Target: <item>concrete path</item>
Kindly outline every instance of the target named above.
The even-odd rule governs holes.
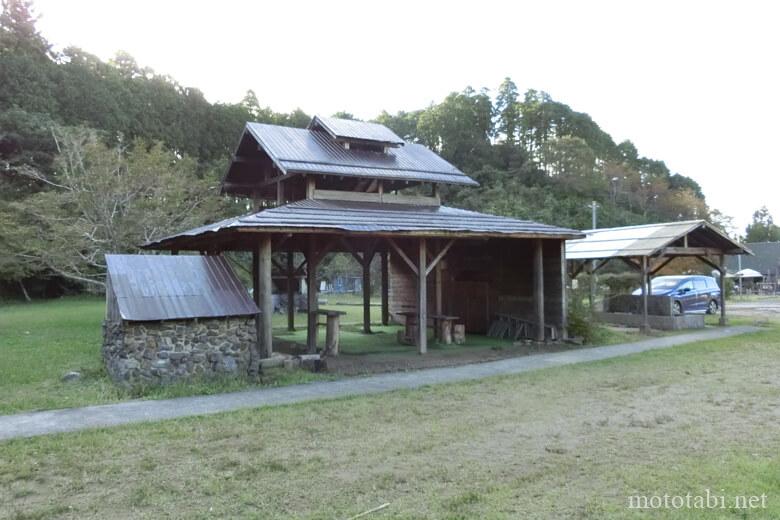
[[[253,390],[226,394],[188,397],[163,400],[140,400],[113,404],[0,416],[0,440],[143,422],[210,414],[249,408],[272,406],[349,396],[374,394],[401,389],[412,389],[427,385],[472,380],[498,375],[515,374],[551,367],[600,360],[705,340],[712,340],[757,331],[756,327],[737,326],[702,331],[681,335],[655,338],[632,343],[526,356],[460,366],[381,374],[364,377]]]

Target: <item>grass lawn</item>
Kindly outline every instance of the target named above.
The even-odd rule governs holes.
[[[0,411],[0,415],[28,410],[60,408],[106,403],[139,397],[150,398],[162,398],[198,394],[208,394],[239,390],[258,385],[243,379],[228,378],[174,385],[131,392],[117,388],[110,380],[104,370],[100,350],[105,303],[104,298],[86,297],[74,297],[28,304],[0,304]],[[292,384],[331,377],[300,370],[269,369],[265,371],[259,386]],[[61,382],[62,375],[72,369],[82,373],[82,380],[74,382]],[[283,317],[275,316],[281,326]]]
[[[660,518],[780,518],[780,329],[776,325],[757,333],[580,365],[548,369],[532,373],[379,395],[264,409],[0,443],[0,515],[10,518],[215,517],[345,519],[388,502],[390,506],[366,518],[632,518],[639,515],[627,508],[629,495],[703,495],[706,489],[725,496],[767,494],[765,510],[658,510],[649,515]]]
[[[42,302],[0,304],[0,414],[107,403],[134,398],[161,398],[234,391],[259,385],[240,378],[230,378],[178,384],[162,388],[143,389],[131,392],[117,388],[108,378],[103,367],[100,350],[105,303],[102,297],[72,297]],[[348,356],[364,356],[379,355],[417,358],[414,347],[397,344],[395,334],[399,327],[373,325],[374,334],[366,336],[359,331],[362,321],[362,299],[355,295],[327,295],[323,308],[343,310],[347,313],[342,319],[341,352]],[[432,342],[429,346],[432,356],[459,356],[487,349],[500,349],[509,347],[510,342],[479,336],[469,336],[466,345],[441,347]],[[267,369],[263,376],[260,386],[291,384],[335,377],[327,374],[315,374],[300,370]],[[288,333],[286,315],[277,313],[273,318],[275,337],[305,343],[304,315],[296,315],[297,332]],[[599,336],[599,344],[633,341],[644,337],[634,333],[604,329]],[[80,371],[83,379],[73,382],[61,382],[62,374],[72,370]],[[372,321],[380,322],[380,306],[372,305]],[[324,343],[324,331],[320,330],[320,344]]]

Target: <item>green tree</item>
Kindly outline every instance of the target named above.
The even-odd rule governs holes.
[[[745,241],[749,243],[758,242],[771,242],[780,241],[780,227],[774,224],[773,217],[766,206],[763,206],[752,214],[752,222],[747,226],[746,230]]]
[[[495,105],[495,111],[497,116],[496,127],[496,132],[504,136],[504,141],[510,145],[514,145],[517,141],[517,136],[520,125],[520,107],[518,103],[518,91],[514,82],[507,76],[499,87]]]

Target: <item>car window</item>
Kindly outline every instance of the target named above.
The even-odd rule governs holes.
[[[702,279],[697,279],[695,280],[694,281],[694,285],[697,291],[698,290],[706,290],[707,288],[705,281]]]
[[[688,289],[686,290],[693,290],[693,285],[691,281],[687,281],[681,285],[679,285],[681,286],[677,289],[681,291]]]
[[[706,281],[707,281],[707,285],[708,287],[713,289],[718,288],[717,282],[712,278],[707,278]]]

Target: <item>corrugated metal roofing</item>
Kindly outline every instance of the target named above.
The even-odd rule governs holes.
[[[219,256],[157,255],[106,255],[110,289],[115,295],[122,319],[133,321],[147,321],[209,317],[237,316],[257,314],[258,310],[248,293],[224,258]]]
[[[286,174],[297,173],[305,173],[424,182],[435,182],[475,186],[479,184],[423,145],[409,143],[399,148],[389,148],[386,153],[382,153],[356,149],[346,149],[324,132],[257,123],[247,123],[246,129],[269,156],[280,170]]]
[[[154,248],[174,239],[243,228],[268,228],[275,231],[310,229],[330,230],[351,233],[380,233],[426,235],[437,235],[442,233],[493,236],[510,235],[518,238],[523,237],[577,238],[583,235],[579,231],[530,221],[492,215],[442,206],[416,206],[397,204],[307,199],[252,214],[225,220],[178,234],[146,245],[145,247]]]
[[[735,272],[745,268],[753,269],[766,275],[775,274],[780,270],[780,242],[757,242],[744,244],[754,253],[755,256],[740,259],[736,258],[730,258],[727,262],[727,267],[730,272]]]
[[[310,129],[318,125],[324,129],[333,137],[348,140],[370,141],[394,145],[404,145],[405,141],[388,128],[382,124],[338,118],[328,117],[314,116],[309,126]]]
[[[703,230],[723,246],[730,250],[740,249],[749,254],[748,250],[722,233],[704,220],[685,221],[589,230],[585,230],[586,238],[566,241],[566,256],[568,260],[578,260],[650,256],[671,245],[680,238],[697,230]],[[695,247],[701,244],[688,244]]]

